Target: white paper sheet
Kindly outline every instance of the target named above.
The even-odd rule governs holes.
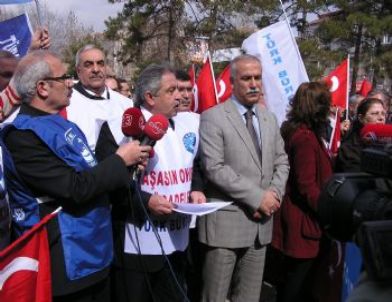
[[[231,202],[211,202],[207,203],[198,204],[184,203],[174,203],[175,206],[173,210],[180,213],[192,215],[201,216],[214,212],[222,208],[231,204],[233,203]]]

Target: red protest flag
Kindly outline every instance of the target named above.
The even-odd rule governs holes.
[[[210,61],[210,58],[208,57],[201,70],[198,77],[197,82],[198,96],[198,100],[199,104],[197,112],[201,113],[211,107],[215,106],[217,103],[217,98],[215,90],[215,84],[213,72]]]
[[[232,92],[232,87],[230,79],[230,64],[225,67],[225,68],[222,72],[217,79],[216,84],[217,82],[217,90],[218,98],[220,103],[224,102],[231,96]]]
[[[368,93],[372,90],[372,83],[365,78],[362,82],[360,90],[359,89],[359,94],[360,94],[365,97],[367,97]]]
[[[46,229],[45,224],[57,214],[49,214],[31,229],[6,248],[0,252],[0,301],[37,302],[48,302],[52,301],[50,261],[50,255]]]
[[[337,156],[341,141],[341,132],[340,127],[341,123],[340,120],[340,116],[339,109],[337,109],[335,116],[335,123],[334,123],[329,144],[329,148],[330,152],[333,156]]]
[[[348,78],[348,59],[346,59],[325,78],[325,80],[329,86],[332,98],[332,105],[334,105],[341,108],[346,109],[347,105],[347,100]]]
[[[196,82],[195,68],[193,63],[189,68],[188,72],[193,89],[193,102],[191,105],[191,111],[196,112],[197,112],[198,108],[198,90]]]

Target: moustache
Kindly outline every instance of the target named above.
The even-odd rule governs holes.
[[[259,93],[262,91],[260,89],[254,88],[256,89],[251,89],[246,93],[247,95],[252,94]]]

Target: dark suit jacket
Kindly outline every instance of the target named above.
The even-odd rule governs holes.
[[[332,174],[332,166],[330,158],[324,144],[314,133],[304,126],[300,126],[285,142],[285,148],[289,157],[290,167],[289,179],[287,183],[286,192],[281,208],[276,214],[274,220],[273,239],[272,243],[274,247],[280,250],[286,255],[297,258],[311,258],[317,255],[319,248],[319,240],[321,237],[321,231],[316,220],[316,214],[319,194],[323,186]]]

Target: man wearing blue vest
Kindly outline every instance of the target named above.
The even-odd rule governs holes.
[[[67,75],[65,66],[57,56],[47,51],[34,51],[21,60],[14,74],[15,87],[22,101],[20,112],[12,124],[1,132],[7,190],[9,195],[15,235],[18,236],[38,222],[42,217],[61,206],[62,210],[48,225],[48,237],[51,255],[52,289],[54,301],[110,301],[108,274],[113,255],[111,221],[107,194],[111,191],[129,186],[129,176],[127,166],[138,164],[147,158],[150,147],[143,147],[136,141],[122,145],[116,152],[98,164],[93,153],[88,146],[85,136],[75,124],[64,119],[56,113],[69,104],[73,83],[72,78]]]

